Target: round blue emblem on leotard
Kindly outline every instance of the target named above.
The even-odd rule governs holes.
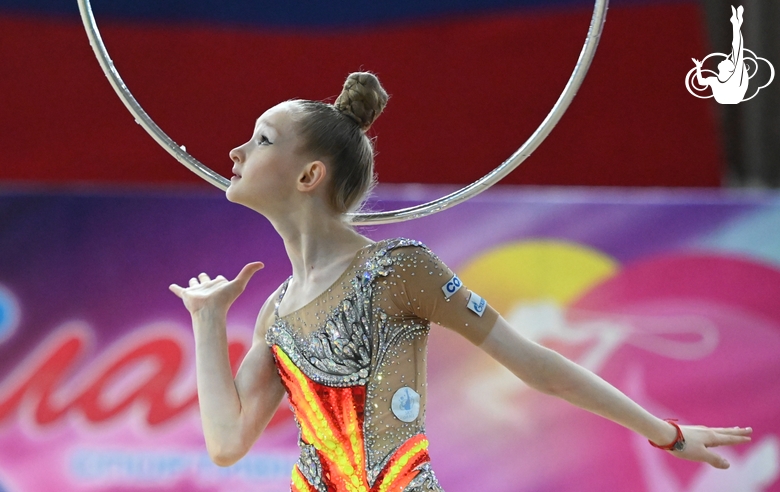
[[[408,387],[402,387],[393,395],[391,408],[394,415],[400,420],[404,422],[412,422],[419,416],[420,408],[420,395],[415,391]]]

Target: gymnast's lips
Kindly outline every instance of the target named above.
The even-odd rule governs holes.
[[[232,174],[233,173],[235,178],[241,178],[241,176],[239,172],[238,171],[237,167],[234,166],[232,170]]]

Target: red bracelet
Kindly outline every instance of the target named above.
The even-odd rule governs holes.
[[[676,422],[677,419],[665,419],[666,422],[674,426],[676,429],[677,434],[675,440],[671,444],[662,446],[655,443],[649,440],[648,442],[653,446],[660,449],[672,451],[682,451],[685,447],[685,440],[681,429]]]

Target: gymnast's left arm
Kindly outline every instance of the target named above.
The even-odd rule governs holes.
[[[407,307],[409,313],[428,320],[459,333],[503,365],[532,388],[563,399],[577,406],[613,421],[644,436],[657,445],[667,447],[679,441],[678,429],[675,425],[654,416],[599,376],[569,360],[558,353],[524,337],[505,320],[487,301],[468,289],[449,268],[427,249],[420,246],[399,250],[396,284],[400,290],[393,298],[399,300],[399,308]],[[679,458],[708,463],[717,468],[728,468],[728,461],[709,449],[718,446],[739,444],[750,440],[751,428],[709,428],[701,426],[679,426],[685,442],[682,450],[669,451]]]
[[[530,386],[544,393],[559,397],[579,407],[613,421],[644,436],[656,444],[663,445],[674,442],[677,438],[677,429],[671,424],[652,415],[613,386],[595,374],[571,361],[554,351],[527,339],[520,334],[499,315],[493,326],[478,346]],[[685,440],[683,451],[670,451],[674,456],[688,460],[706,462],[714,467],[724,469],[729,467],[727,460],[709,449],[718,446],[739,444],[749,441],[752,430],[748,428],[714,428],[682,425],[680,429]]]

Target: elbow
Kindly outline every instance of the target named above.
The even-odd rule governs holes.
[[[220,467],[227,467],[231,466],[239,460],[225,455],[216,455],[210,453],[211,461],[215,464]]]
[[[208,452],[212,462],[218,466],[223,467],[228,467],[233,465],[243,457],[243,454],[235,453],[228,453],[222,452],[218,453]]]
[[[554,381],[547,379],[539,378],[532,381],[524,381],[533,389],[539,392],[547,395],[561,398],[565,392],[564,388],[559,384]]]
[[[576,393],[576,389],[575,385],[566,383],[562,381],[549,382],[550,383],[539,389],[539,391],[554,397],[563,399],[570,402],[570,395]]]
[[[535,375],[536,376],[531,382],[527,382],[532,388],[542,393],[559,398],[567,399],[570,394],[576,392],[578,381],[572,377],[575,371],[573,363],[560,354],[550,349],[545,349],[545,355],[544,362]]]
[[[568,384],[565,382],[557,380],[543,380],[539,381],[535,381],[531,384],[528,385],[535,390],[544,394],[569,401],[570,399],[570,395],[576,393],[576,389],[573,384]]]
[[[223,467],[227,467],[231,466],[240,460],[249,450],[242,447],[234,446],[228,446],[208,445],[207,443],[207,451],[212,462],[218,466]]]
[[[207,451],[212,462],[221,467],[226,467],[231,466],[237,462],[245,456],[262,433],[266,425],[255,427],[249,427],[240,426],[226,426],[218,428],[204,428],[204,434]]]

